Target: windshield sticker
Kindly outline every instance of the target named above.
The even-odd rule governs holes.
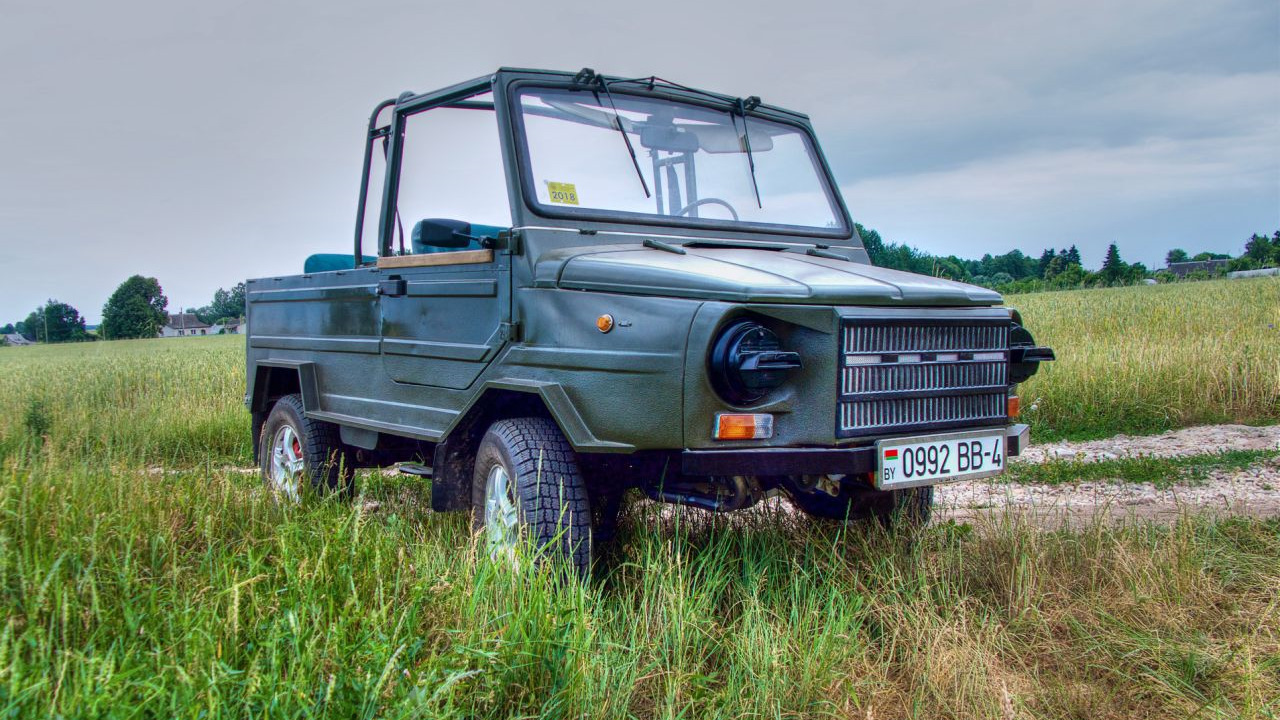
[[[552,182],[548,181],[547,186],[550,202],[569,205],[579,205],[578,195],[574,184],[570,183]]]

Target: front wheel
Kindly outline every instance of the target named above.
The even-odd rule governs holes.
[[[590,569],[592,552],[592,517],[585,480],[572,447],[554,423],[548,419],[532,417],[501,420],[491,425],[480,443],[476,458],[472,489],[473,527],[480,533],[487,552],[496,559],[514,559],[521,541],[527,541],[545,558],[565,561],[579,577],[585,577]]]

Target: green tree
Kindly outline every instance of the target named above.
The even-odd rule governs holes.
[[[1258,261],[1247,255],[1229,261],[1227,268],[1227,272],[1244,271],[1259,269],[1260,265]]]
[[[1207,252],[1201,252],[1192,257],[1191,260],[1201,262],[1199,261],[1220,260],[1230,259],[1230,255],[1226,254]]]
[[[1071,245],[1069,249],[1066,251],[1065,260],[1067,265],[1071,265],[1073,264],[1082,267],[1082,261],[1080,253],[1075,245]]]
[[[934,258],[933,276],[959,281],[965,279],[966,274],[961,264],[950,258]]]
[[[1114,283],[1126,278],[1128,274],[1128,266],[1121,258],[1116,244],[1112,242],[1109,246],[1101,269],[1099,273],[1101,279],[1107,283]]]
[[[1036,275],[1038,271],[1038,260],[1025,255],[1019,250],[1015,249],[1003,255],[997,256],[991,259],[991,274],[1004,273],[1015,279],[1019,279]]]
[[[17,331],[14,324],[10,323],[0,327],[0,335],[15,334]]]
[[[1046,276],[1046,272],[1050,264],[1056,256],[1056,250],[1053,248],[1048,248],[1041,255],[1038,262],[1037,273],[1038,277],[1044,279]]]
[[[1053,276],[1049,284],[1052,288],[1059,289],[1075,288],[1083,286],[1089,278],[1089,274],[1085,272],[1079,264],[1069,264],[1061,272]]]
[[[167,319],[167,300],[157,279],[135,275],[124,281],[110,297],[104,307],[101,331],[104,339],[150,338],[155,337]]]
[[[1169,251],[1165,257],[1166,266],[1176,263],[1185,262],[1190,258],[1185,250],[1175,248]]]
[[[68,304],[51,299],[28,315],[24,323],[26,328],[32,335],[31,339],[39,342],[58,343],[80,341],[87,339],[84,319],[76,309]]]
[[[870,257],[871,263],[875,265],[882,265],[881,260],[884,248],[883,240],[880,235],[876,230],[865,227],[855,222],[855,229],[862,242],[864,248]]]
[[[1061,255],[1055,255],[1048,263],[1042,276],[1043,279],[1050,280],[1062,273],[1067,267],[1065,254]]]
[[[1273,240],[1264,235],[1255,233],[1246,243],[1244,256],[1254,260],[1260,267],[1280,263],[1280,231],[1277,231]]]
[[[242,318],[245,314],[246,285],[242,282],[237,284],[230,291],[220,288],[216,291],[211,304],[193,311],[203,321],[211,324],[227,318]]]

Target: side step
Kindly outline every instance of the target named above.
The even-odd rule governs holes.
[[[400,463],[397,468],[401,473],[408,474],[420,477],[429,478],[433,476],[433,468],[417,463]]]

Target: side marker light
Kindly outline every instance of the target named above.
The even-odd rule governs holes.
[[[774,417],[770,414],[721,413],[716,415],[714,424],[713,437],[718,440],[738,440],[767,439],[773,437]]]

